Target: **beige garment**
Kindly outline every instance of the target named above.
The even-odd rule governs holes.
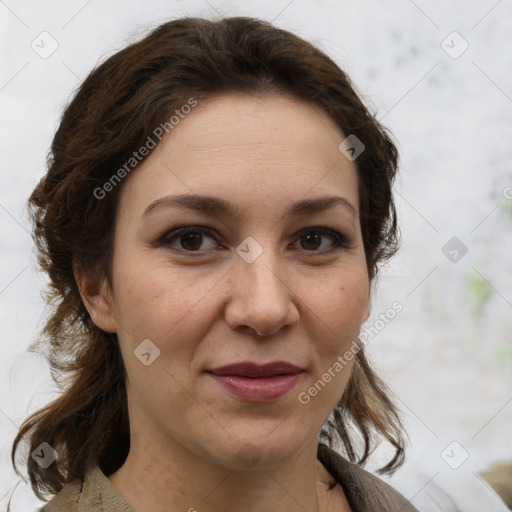
[[[342,487],[351,507],[353,512],[418,512],[415,508],[398,492],[382,480],[350,462],[324,444],[319,444],[317,454],[320,461]],[[133,508],[121,497],[97,465],[86,474],[84,482],[75,482],[67,484],[47,505],[42,508],[40,512],[136,512]]]

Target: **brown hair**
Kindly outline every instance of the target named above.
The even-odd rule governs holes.
[[[116,335],[104,332],[94,325],[82,301],[73,273],[74,263],[98,279],[110,282],[115,214],[122,182],[98,200],[97,192],[132,155],[134,150],[144,145],[156,127],[168,121],[170,115],[193,98],[199,101],[217,94],[233,91],[290,95],[323,108],[346,135],[354,134],[366,147],[356,161],[359,177],[360,221],[368,272],[373,282],[380,265],[398,249],[398,229],[391,187],[397,170],[397,151],[386,131],[366,109],[344,72],[324,53],[297,36],[256,19],[236,17],[213,21],[197,18],[182,18],[162,24],[141,40],[117,52],[89,74],[65,110],[51,146],[47,172],[30,196],[29,204],[39,265],[51,278],[46,298],[53,309],[38,342],[45,347],[54,380],[63,387],[60,397],[25,420],[13,444],[12,461],[17,471],[15,457],[20,440],[27,439],[31,453],[43,442],[49,443],[59,454],[57,461],[44,470],[29,456],[26,463],[33,490],[39,497],[62,490],[63,485],[75,479],[83,479],[87,468],[96,463],[108,476],[122,465],[129,451],[129,427],[124,368]],[[387,439],[395,449],[393,459],[379,471],[392,472],[404,462],[404,431],[386,386],[369,366],[361,346],[347,389],[320,437],[332,445],[337,435],[349,459],[363,465],[376,445],[377,437]],[[363,450],[356,449],[356,433],[362,435]]]

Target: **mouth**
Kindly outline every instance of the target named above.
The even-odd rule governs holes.
[[[277,400],[287,395],[296,385],[305,370],[292,364],[284,362],[276,362],[260,365],[250,362],[244,362],[220,367],[207,371],[210,377],[218,383],[222,388],[233,396],[244,401],[255,402],[268,402]]]
[[[281,375],[287,375],[299,373],[303,370],[302,369],[292,364],[279,361],[261,365],[251,362],[245,362],[228,365],[209,370],[210,373],[221,376],[233,376],[253,378],[275,377]]]

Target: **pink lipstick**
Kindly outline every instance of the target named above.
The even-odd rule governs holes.
[[[261,365],[250,362],[245,362],[219,367],[208,371],[212,378],[228,392],[241,400],[253,402],[268,402],[277,400],[288,394],[296,385],[303,371],[302,369],[289,363],[279,361]]]

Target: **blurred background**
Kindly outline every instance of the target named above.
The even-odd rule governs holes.
[[[382,271],[374,293],[371,317],[364,326],[368,335],[367,349],[377,368],[394,391],[408,428],[410,441],[406,464],[389,481],[421,511],[506,511],[493,488],[512,506],[512,159],[512,1],[398,0],[389,1],[301,0],[237,1],[215,0],[154,0],[117,2],[93,0],[48,1],[0,0],[0,32],[1,50],[0,85],[1,128],[0,145],[0,227],[1,231],[0,318],[2,333],[0,371],[0,510],[6,510],[10,498],[12,511],[37,509],[38,503],[26,484],[16,476],[10,463],[10,448],[18,427],[27,416],[57,395],[45,362],[41,355],[28,352],[47,314],[41,293],[46,279],[36,268],[25,204],[29,194],[45,171],[46,155],[62,111],[76,89],[95,65],[165,20],[183,16],[255,16],[304,37],[323,49],[349,74],[366,104],[396,137],[401,154],[401,167],[395,190],[402,235],[402,249]],[[385,325],[378,319],[397,300],[404,308]],[[384,445],[376,452],[368,468],[374,472],[388,452]]]

